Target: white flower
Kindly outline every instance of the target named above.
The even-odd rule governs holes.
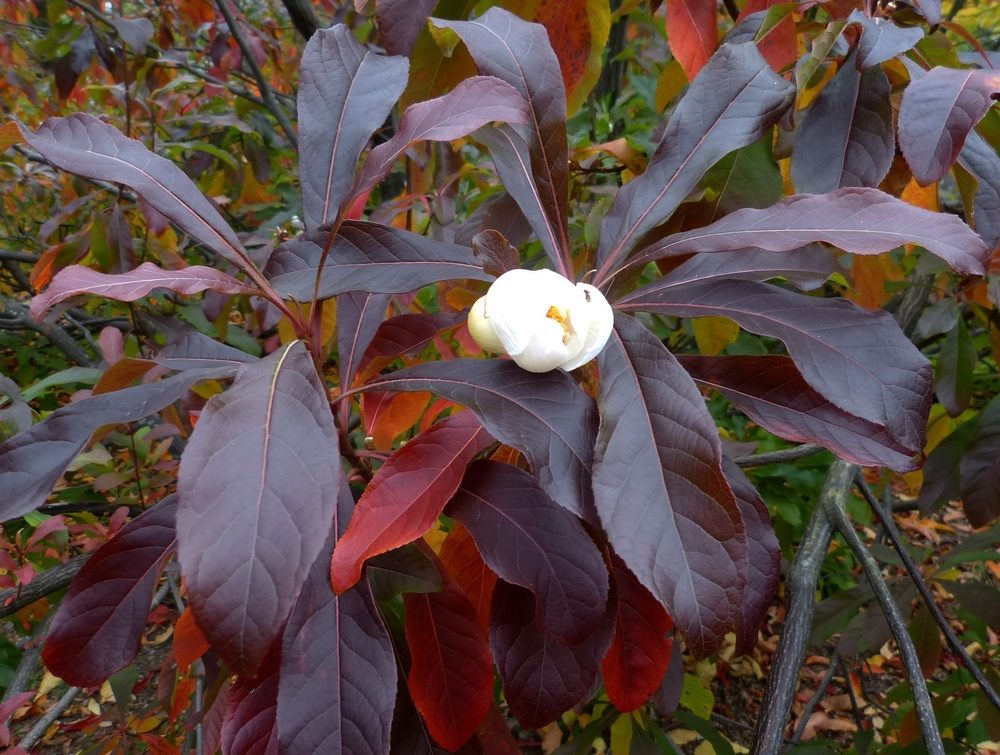
[[[571,371],[593,359],[605,346],[613,327],[613,312],[602,293],[590,284],[574,283],[551,270],[527,270],[517,269],[503,273],[491,286],[486,295],[475,303],[470,313],[468,323],[471,335],[484,350],[510,355],[519,366],[531,372],[544,372],[558,368]]]

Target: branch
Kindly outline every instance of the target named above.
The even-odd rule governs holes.
[[[41,572],[27,586],[0,591],[0,617],[4,617],[14,614],[22,608],[54,592],[67,586],[73,579],[88,559],[90,554],[84,554],[75,557],[64,563]]]
[[[297,135],[285,112],[274,98],[274,94],[262,70],[256,60],[241,27],[229,8],[227,0],[216,0],[216,5],[225,19],[231,33],[241,50],[243,59],[250,69],[259,87],[265,108],[275,117],[293,148],[298,149]]]
[[[79,365],[91,367],[96,366],[98,361],[90,357],[70,335],[61,327],[55,323],[37,322],[30,317],[27,307],[17,301],[5,298],[0,301],[0,313],[8,316],[0,318],[0,327],[8,327],[13,326],[32,330],[45,337],[71,359]]]
[[[823,501],[823,510],[844,539],[855,557],[859,561],[877,600],[890,626],[909,679],[916,714],[927,750],[930,755],[944,755],[945,751],[916,649],[908,632],[904,618],[882,574],[878,563],[867,549],[855,530],[846,512],[846,495],[837,500],[829,499]],[[852,478],[857,471],[852,469]]]
[[[307,40],[319,29],[319,23],[313,11],[309,0],[283,0],[283,4],[293,24],[302,36]]]
[[[74,686],[69,688],[55,705],[50,708],[35,724],[19,743],[19,747],[25,751],[30,751],[41,739],[47,730],[70,705],[82,689]]]
[[[843,501],[848,494],[855,467],[837,458],[832,464],[815,508],[787,577],[788,607],[785,623],[773,662],[771,674],[750,751],[755,754],[776,755],[782,750],[783,734],[792,704],[810,632],[815,604],[815,592],[820,570],[833,534],[833,527],[825,513],[826,501]]]
[[[735,458],[734,463],[744,468],[791,461],[817,454],[828,449],[820,445],[807,443],[792,448]]]
[[[893,547],[901,559],[906,570],[939,627],[944,634],[950,648],[960,658],[988,699],[994,706],[1000,709],[1000,697],[962,644],[937,604],[923,575],[907,549],[902,544],[900,534],[892,518],[886,515],[879,503],[859,472],[854,481],[883,528]]]

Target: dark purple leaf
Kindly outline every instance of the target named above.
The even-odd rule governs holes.
[[[884,427],[840,410],[810,386],[788,357],[775,355],[720,357],[680,356],[679,361],[695,380],[718,391],[765,429],[787,440],[819,443],[850,462],[867,466],[886,466],[898,471],[911,471],[919,465],[919,448],[910,449],[889,437]]]
[[[235,233],[215,208],[178,166],[146,149],[140,142],[126,137],[113,127],[86,113],[77,113],[67,117],[49,119],[33,134],[22,127],[21,132],[25,140],[48,160],[61,169],[88,178],[121,183],[131,188],[156,210],[198,241],[244,270],[254,270],[254,265]]]
[[[58,272],[46,290],[32,299],[30,313],[34,319],[40,320],[49,309],[59,303],[76,296],[86,294],[127,302],[135,301],[158,289],[166,289],[180,294],[191,295],[207,290],[212,290],[227,294],[253,294],[256,290],[222,272],[203,266],[192,266],[176,270],[165,270],[150,262],[145,262],[133,271],[111,275],[105,274],[82,265],[72,265]]]
[[[703,656],[716,649],[737,621],[747,565],[746,535],[735,497],[723,473],[721,445],[716,427],[695,384],[666,348],[635,319],[618,314],[614,332],[599,359],[601,374],[601,422],[595,453],[593,484],[596,508],[611,545],[636,577],[667,609],[694,655]]]
[[[601,662],[611,640],[614,623],[614,608],[612,603],[601,626],[579,645],[567,645],[540,629],[535,620],[535,601],[530,591],[498,580],[494,593],[490,621],[490,642],[494,659],[503,683],[505,697],[512,713],[525,728],[534,729],[543,727],[582,701],[593,688]]]
[[[375,0],[375,17],[382,43],[390,55],[410,56],[417,38],[437,4],[437,0]]]
[[[972,525],[977,528],[989,524],[1000,515],[1000,400],[994,399],[985,407],[980,416],[960,462],[961,494],[966,515]]]
[[[74,579],[54,618],[43,652],[44,665],[68,684],[84,687],[100,685],[112,674],[128,665],[139,651],[141,638],[150,609],[153,593],[164,563],[173,550],[175,537],[176,496],[169,496],[129,523],[91,556]]]
[[[530,590],[536,598],[536,621],[546,633],[568,644],[581,642],[594,630],[604,617],[608,591],[608,574],[600,553],[578,519],[549,498],[530,474],[510,465],[491,461],[478,461],[470,465],[460,487],[446,508],[446,514],[462,523],[471,533],[486,564],[502,579]]]
[[[986,246],[957,216],[922,209],[872,188],[843,188],[824,195],[794,195],[769,208],[738,210],[705,227],[671,235],[645,249],[630,261],[629,265],[640,265],[656,259],[688,253],[732,251],[752,247],[773,251],[790,251],[814,242],[825,242],[852,253],[873,254],[887,252],[908,242],[918,244],[944,260],[958,272],[982,275],[987,254]]]
[[[674,111],[645,173],[623,186],[603,222],[597,260],[599,268],[597,280],[602,282],[645,233],[671,214],[697,185],[705,171],[731,151],[757,141],[781,116],[793,100],[794,87],[773,72],[753,43],[734,46],[723,45],[702,70]]]
[[[233,347],[221,343],[197,331],[192,330],[171,341],[156,354],[155,361],[171,369],[180,370],[187,370],[209,368],[230,368],[234,370],[241,364],[257,361],[256,357]]]
[[[818,288],[832,273],[842,271],[834,256],[820,244],[810,244],[802,248],[787,252],[773,252],[756,249],[744,249],[737,251],[694,255],[662,277],[659,282],[665,288],[725,279],[738,279],[762,281],[781,277],[806,290]]]
[[[302,56],[298,99],[300,170],[303,204],[303,218],[307,230],[311,231],[334,219],[348,199],[361,151],[373,133],[385,120],[407,84],[408,61],[402,57],[388,57],[371,52],[360,44],[346,25],[339,24],[328,29],[318,30],[308,42]]]
[[[971,614],[994,630],[1000,629],[1000,591],[993,585],[975,581],[967,582],[961,582],[949,580],[942,580],[942,587],[956,597],[961,608]]]
[[[904,335],[889,313],[866,311],[845,300],[812,298],[763,283],[735,280],[693,285],[659,293],[655,283],[630,295],[618,303],[622,308],[688,317],[715,315],[731,318],[748,331],[781,339],[804,378],[813,389],[844,411],[884,427],[890,438],[906,449],[922,449],[926,438],[926,420],[930,405],[932,385],[930,365]]]
[[[484,272],[498,277],[507,271],[520,268],[520,256],[516,248],[512,246],[500,232],[495,230],[484,230],[474,236],[472,240],[472,248],[474,256],[483,263]]]
[[[110,19],[120,37],[129,47],[135,53],[143,55],[155,32],[152,23],[146,18],[127,19],[119,16],[112,15]]]
[[[895,155],[895,142],[889,79],[879,66],[874,66],[859,72],[852,58],[848,57],[832,80],[827,84],[808,109],[797,130],[791,164],[791,173],[796,189],[802,193],[819,194],[850,186],[877,187],[888,173]]]
[[[129,223],[126,219],[120,205],[116,204],[107,216],[107,234],[108,242],[113,254],[110,272],[119,273],[133,270],[137,265],[134,244]]]
[[[558,251],[560,243],[557,236],[557,229],[550,223],[545,204],[546,198],[539,189],[532,171],[530,144],[521,132],[510,126],[483,127],[475,133],[475,138],[488,148],[495,169],[509,196],[513,198],[556,268],[562,270],[566,263],[562,262]]]
[[[497,439],[524,452],[543,488],[555,501],[586,520],[592,519],[592,500],[590,471],[597,420],[595,403],[564,372],[528,373],[512,362],[496,359],[456,359],[445,362],[433,362],[404,369],[366,384],[365,390],[390,391],[429,391],[451,401],[465,405],[477,415],[488,432]]]
[[[969,421],[960,425],[939,443],[927,457],[923,470],[923,480],[917,503],[922,515],[928,516],[950,501],[959,499],[962,494],[962,483],[960,467],[963,456],[973,436],[977,422]]]
[[[280,648],[276,643],[262,663],[259,676],[256,680],[241,678],[236,681],[225,711],[221,733],[222,752],[226,755],[278,755],[278,733],[276,725],[276,715],[279,686]]]
[[[310,755],[314,754],[387,753],[396,686],[396,663],[390,639],[373,601],[368,584],[364,583],[338,597],[330,588],[329,567],[334,532],[318,555],[289,619],[284,633],[277,707],[278,733],[282,753]],[[345,479],[341,479],[336,530],[342,532],[354,500]]]
[[[508,189],[521,206],[544,247],[559,270],[568,264],[569,247],[567,226],[568,164],[566,125],[566,95],[559,62],[550,44],[545,26],[526,22],[502,8],[491,8],[474,21],[446,21],[434,19],[435,25],[452,29],[462,38],[481,73],[496,77],[514,86],[529,103],[531,117],[528,125],[518,128],[530,166],[524,170],[525,178],[538,200],[543,217],[533,216],[534,200],[529,203],[531,212],[521,200],[527,198]]]
[[[418,544],[410,544],[369,559],[366,565],[365,574],[375,600],[379,602],[383,602],[403,593],[419,593],[440,591],[442,587],[442,578],[436,567],[429,557],[422,552]]]
[[[736,653],[749,654],[757,644],[758,631],[769,607],[776,596],[781,572],[781,552],[766,505],[751,483],[736,464],[724,457],[723,470],[734,492],[746,530],[748,563],[747,579],[736,628]]]
[[[327,536],[341,477],[338,440],[327,398],[307,350],[301,342],[295,342],[262,360],[239,368],[233,387],[207,402],[182,458],[179,477],[178,555],[195,616],[215,650],[239,675],[253,677],[286,618]]]
[[[977,354],[970,332],[961,316],[956,321],[955,325],[946,335],[942,342],[935,367],[935,392],[939,402],[944,406],[950,417],[957,417],[967,408],[972,397],[972,378],[977,359]]]
[[[345,389],[350,386],[366,351],[382,325],[392,294],[379,294],[356,291],[350,291],[339,295],[336,301],[338,356],[338,364],[341,386]]]
[[[983,117],[1000,94],[1000,71],[935,67],[925,75],[911,81],[904,91],[899,112],[899,141],[901,150],[918,182],[927,185],[942,178],[959,155],[968,134]]]
[[[923,38],[923,30],[920,26],[904,27],[898,25],[890,19],[869,17],[860,10],[855,9],[848,18],[848,23],[860,25],[861,35],[857,45],[855,62],[858,69],[866,69],[883,63],[910,49]]]
[[[318,298],[325,299],[350,291],[363,291],[371,293],[405,293],[442,280],[462,279],[493,280],[492,276],[485,274],[469,248],[443,242],[391,227],[363,221],[346,221],[341,226],[324,266]],[[314,293],[317,269],[327,237],[327,233],[318,233],[297,238],[278,247],[272,255],[267,269],[272,285],[283,296],[301,301],[311,301]]]
[[[477,76],[462,81],[451,91],[441,97],[412,105],[404,112],[392,138],[372,149],[357,179],[352,194],[358,195],[374,187],[389,173],[397,158],[411,145],[419,141],[449,141],[463,137],[491,122],[527,124],[529,118],[528,105],[515,87],[493,76]]]
[[[0,445],[0,487],[4,492],[0,507],[0,522],[24,515],[40,506],[72,460],[84,447],[94,432],[102,426],[132,422],[154,414],[181,398],[198,380],[223,378],[232,375],[232,368],[192,370],[162,380],[80,400],[56,410],[45,419]]]
[[[489,196],[479,204],[465,222],[457,227],[454,242],[463,245],[471,245],[475,235],[486,230],[495,230],[501,232],[514,246],[520,246],[528,240],[531,234],[531,228],[514,198],[505,192],[500,192]]]
[[[986,140],[975,131],[970,131],[957,161],[967,170],[977,178],[978,184],[973,204],[973,219],[975,230],[984,241],[991,254],[996,252],[1000,243],[1000,155]],[[996,267],[995,262],[993,266],[994,272]]]

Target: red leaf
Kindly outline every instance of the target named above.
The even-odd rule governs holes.
[[[359,500],[346,532],[336,545],[331,563],[331,582],[336,592],[342,593],[358,582],[365,559],[416,540],[433,524],[459,485],[468,462],[493,441],[472,412],[462,412],[437,424],[395,452],[376,474]]]
[[[498,578],[485,563],[472,536],[464,526],[458,523],[451,531],[444,541],[439,556],[444,568],[460,587],[475,608],[484,631],[488,629],[491,597]]]
[[[44,665],[68,683],[81,687],[99,684],[132,661],[139,649],[141,635],[146,623],[154,588],[164,561],[174,549],[176,498],[171,496],[141,515],[95,552],[76,576],[57,613],[43,651]]]
[[[673,624],[667,612],[651,593],[631,574],[616,556],[611,567],[618,600],[617,616],[611,644],[602,663],[602,671],[606,690],[611,701],[619,711],[628,712],[639,708],[658,689],[669,664],[673,640],[667,633],[673,629]]]
[[[457,750],[484,721],[492,699],[493,674],[486,634],[480,625],[473,606],[455,582],[444,575],[442,592],[404,595],[406,613],[405,632],[412,659],[408,682],[410,693],[433,738],[446,749]]]
[[[772,69],[776,71],[783,71],[798,59],[798,44],[794,19],[792,13],[788,13],[765,37],[757,42],[757,47]],[[752,13],[766,11],[772,6],[786,1],[784,0],[748,0],[740,12],[737,23],[743,20]]]
[[[718,39],[717,24],[717,6],[714,0],[667,0],[666,27],[670,50],[681,65],[689,82],[693,80],[715,51]]]

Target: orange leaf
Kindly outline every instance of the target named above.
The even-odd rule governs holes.
[[[670,50],[681,65],[689,81],[693,79],[714,53],[718,40],[716,3],[712,0],[667,0],[666,27]]]
[[[181,673],[186,673],[190,665],[208,651],[210,645],[197,624],[189,607],[187,606],[175,625],[173,641],[173,653]]]
[[[764,37],[757,42],[758,49],[771,67],[776,71],[781,71],[796,62],[798,58],[798,40],[793,16],[790,12]],[[738,22],[753,13],[766,10],[773,6],[781,4],[789,0],[748,0],[739,14]]]
[[[481,624],[485,631],[489,625],[490,604],[497,577],[485,564],[471,535],[463,525],[457,523],[445,540],[439,555],[446,570],[455,580],[475,608]]]
[[[394,439],[414,425],[424,413],[431,395],[426,392],[393,393],[377,392],[369,392],[362,395],[361,409],[367,434],[373,438],[375,449],[390,450]]]

